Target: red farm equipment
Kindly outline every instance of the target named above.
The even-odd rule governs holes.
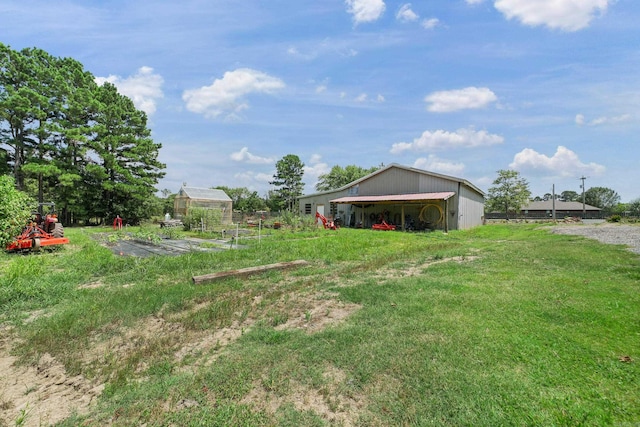
[[[14,241],[8,244],[6,248],[7,251],[28,251],[37,250],[45,246],[61,245],[69,243],[68,239],[64,237],[64,229],[61,223],[58,222],[57,216],[54,212],[54,203],[40,203],[38,211],[32,212],[32,218],[28,225],[24,227],[22,233],[16,237]],[[47,214],[42,214],[44,206],[49,206],[51,211]]]
[[[318,212],[316,212],[316,216],[315,214],[316,219],[320,219],[325,229],[337,230],[338,226],[335,222],[331,220],[331,221]]]
[[[372,227],[373,230],[377,230],[390,231],[396,230],[396,226],[391,224],[389,224],[384,220],[382,220],[382,222],[377,224],[373,224]]]
[[[396,230],[396,226],[392,224],[390,224],[386,222],[386,218],[388,217],[389,213],[390,212],[386,211],[379,214],[377,223],[373,224],[372,227],[373,230],[391,231]]]

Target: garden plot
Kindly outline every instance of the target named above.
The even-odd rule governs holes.
[[[192,238],[175,240],[171,239],[163,239],[159,241],[147,240],[127,236],[123,239],[112,241],[106,239],[104,235],[96,235],[97,238],[116,255],[138,257],[159,256],[174,256],[196,251],[212,252],[233,249],[243,248],[243,246],[231,241],[212,239],[204,239]]]

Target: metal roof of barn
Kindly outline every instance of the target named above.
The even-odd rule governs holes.
[[[208,200],[223,201],[227,202],[232,200],[223,190],[217,189],[189,187],[182,187],[180,190],[179,195],[188,197],[195,200]]]
[[[435,192],[433,193],[420,193],[398,194],[385,195],[367,196],[348,196],[330,200],[330,203],[343,204],[358,204],[369,203],[374,204],[407,202],[407,203],[427,201],[430,200],[446,200],[454,196],[455,192]]]
[[[565,201],[555,200],[555,209],[560,211],[564,210],[571,211],[580,211],[584,208],[582,202],[574,201],[567,202]],[[531,202],[527,205],[521,208],[521,210],[533,211],[540,210],[552,210],[554,206],[553,200],[547,200],[545,201],[537,201]],[[600,208],[585,204],[584,206],[585,210],[596,211],[600,211]]]

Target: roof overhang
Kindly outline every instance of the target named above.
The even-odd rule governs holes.
[[[330,200],[330,203],[341,204],[387,204],[410,203],[420,203],[430,201],[443,200],[447,200],[456,194],[453,192],[437,192],[435,193],[421,193],[399,194],[386,195],[366,196],[348,196]]]

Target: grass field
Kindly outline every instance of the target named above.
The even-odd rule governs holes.
[[[333,425],[356,426],[640,425],[640,257],[622,248],[577,237],[550,234],[544,226],[499,224],[459,232],[407,233],[349,229],[296,232],[278,230],[260,240],[243,240],[248,249],[141,259],[117,256],[91,238],[91,229],[67,229],[71,244],[58,251],[27,256],[0,254],[0,346],[23,372],[34,372],[18,397],[0,389],[0,425],[38,425],[51,419],[64,426],[134,425],[315,426]],[[309,267],[195,286],[191,276],[298,259],[312,262]],[[65,393],[64,386],[78,394],[56,419],[46,397]],[[64,378],[45,393],[38,372],[59,366]]]

